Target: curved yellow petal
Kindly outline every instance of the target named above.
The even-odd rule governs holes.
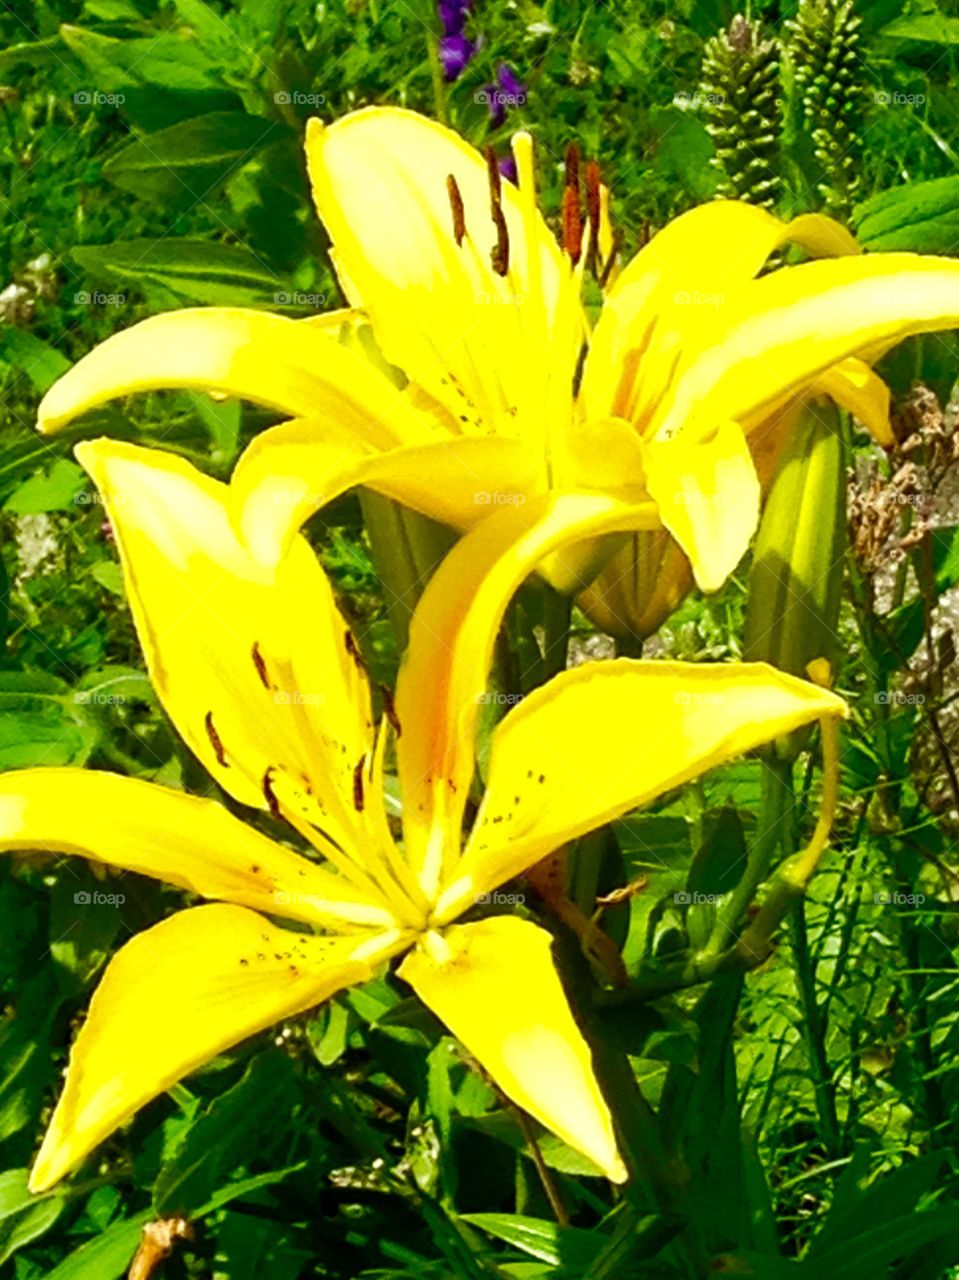
[[[628,1175],[619,1153],[611,1116],[594,1075],[590,1051],[574,1019],[552,959],[550,935],[536,925],[504,915],[448,929],[429,948],[420,946],[405,958],[398,972],[479,1062],[506,1096],[577,1151],[589,1157],[613,1182],[623,1183]]]
[[[414,112],[391,107],[369,107],[343,117],[330,126],[311,120],[307,132],[307,159],[316,207],[332,239],[336,265],[351,299],[367,312],[382,351],[470,432],[490,432],[534,442],[544,439],[551,419],[559,421],[564,397],[567,414],[583,325],[570,273],[539,211],[524,204],[516,187],[505,181],[498,184],[501,222],[494,221],[490,175],[486,160],[454,132]],[[461,205],[462,227],[453,209]]]
[[[55,431],[85,411],[116,397],[150,390],[186,388],[245,398],[288,415],[322,418],[381,449],[434,438],[433,426],[359,350],[338,341],[338,325],[306,323],[264,312],[235,308],[196,308],[159,314],[107,339],[78,362],[45,395],[38,411],[38,427],[45,432]]]
[[[959,261],[908,254],[875,254],[788,267],[746,285],[732,297],[710,334],[705,332],[698,347],[685,351],[673,377],[670,394],[659,407],[649,430],[662,439],[681,431],[690,438],[711,431],[717,423],[730,418],[740,421],[747,431],[775,405],[811,386],[821,375],[852,355],[868,361],[907,335],[959,326]]]
[[[368,684],[327,579],[306,541],[298,537],[275,567],[264,567],[237,536],[232,523],[228,487],[208,478],[178,456],[101,439],[77,446],[77,457],[96,482],[114,530],[124,572],[126,590],[154,687],[180,734],[224,789],[244,804],[281,809],[292,819],[307,819],[348,851],[361,845],[368,815],[358,813],[354,798],[356,773],[370,758],[373,737]]]
[[[445,863],[459,854],[461,822],[475,763],[474,734],[497,632],[511,596],[545,556],[568,544],[605,534],[659,526],[652,504],[627,504],[596,494],[552,494],[499,513],[482,522],[453,548],[429,583],[411,620],[409,644],[397,681],[396,709],[402,731],[396,746],[407,853],[428,893],[435,887]]]
[[[608,295],[592,339],[583,375],[582,398],[589,419],[612,413],[633,420],[643,417],[669,382],[674,344],[662,339],[673,329],[685,334],[714,322],[718,305],[732,292],[757,274],[771,254],[787,243],[796,243],[814,257],[857,254],[861,251],[855,239],[838,223],[820,214],[806,214],[786,223],[758,207],[739,201],[717,200],[698,206],[670,222],[645,245],[624,269]]]
[[[73,855],[164,881],[199,895],[334,929],[348,926],[390,927],[394,922],[389,912],[375,901],[365,899],[348,881],[333,875],[238,820],[216,802],[140,780],[100,771],[43,767],[0,774],[0,851],[45,851]]]
[[[890,391],[884,381],[864,362],[853,357],[849,357],[821,374],[815,382],[813,390],[827,394],[842,408],[851,413],[871,434],[877,443],[887,448],[895,444],[895,437],[890,420]]]
[[[282,555],[299,528],[315,511],[351,487],[364,486],[458,530],[467,529],[501,505],[524,502],[527,496],[546,487],[542,459],[517,441],[493,437],[461,437],[378,453],[349,438],[337,437],[311,421],[293,421],[260,433],[239,459],[231,483],[231,498],[235,502],[239,534],[265,563]]]
[[[218,1054],[283,1019],[306,1011],[346,986],[367,980],[376,964],[396,949],[396,934],[333,939],[302,936],[277,928],[254,912],[235,906],[211,905],[183,911],[135,937],[110,961],[71,1054],[66,1084],[33,1169],[29,1187],[37,1193],[53,1186],[141,1107]]]
[[[736,422],[724,422],[710,439],[687,443],[682,435],[674,439],[644,443],[643,454],[647,489],[659,508],[660,519],[689,559],[698,586],[706,592],[718,590],[741,559],[758,524],[760,505],[760,484],[744,434]]]
[[[588,664],[560,674],[510,711],[493,733],[485,794],[461,862],[453,870],[434,917],[440,921],[453,918],[469,904],[564,844],[720,764],[823,716],[846,714],[845,702],[833,693],[761,663],[712,664],[620,659]]]

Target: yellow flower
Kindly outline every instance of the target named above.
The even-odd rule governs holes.
[[[496,635],[510,596],[543,557],[570,540],[642,525],[635,509],[602,495],[550,495],[493,515],[459,543],[438,571],[417,608],[395,698],[377,729],[360,654],[314,553],[299,534],[265,564],[235,532],[236,491],[206,477],[174,455],[103,440],[79,445],[77,455],[97,484],[115,531],[133,615],[156,693],[186,743],[233,801],[283,817],[323,861],[308,858],[246,825],[217,802],[107,772],[52,768],[0,774],[0,849],[67,852],[166,881],[214,902],[185,909],[127,942],[108,966],[73,1049],[66,1084],[31,1177],[34,1191],[48,1189],[148,1100],[238,1041],[366,979],[383,963],[406,952],[398,973],[455,1034],[508,1096],[618,1182],[626,1176],[606,1102],[551,958],[549,934],[529,920],[499,916],[456,921],[549,852],[722,761],[819,717],[843,714],[841,698],[762,664],[691,665],[623,660],[584,666],[559,675],[508,712],[493,735],[480,808],[466,821],[476,765],[474,734]],[[384,806],[384,761],[394,734],[404,842],[396,844]]]
[[[748,204],[717,200],[679,217],[651,240],[609,285],[600,317],[590,331],[581,301],[585,265],[608,262],[611,249],[606,192],[593,165],[581,183],[577,162],[568,163],[562,248],[556,243],[537,206],[531,138],[522,132],[513,139],[519,186],[501,182],[494,166],[447,128],[406,110],[377,106],[348,115],[329,127],[310,121],[306,150],[314,194],[344,291],[354,309],[303,322],[243,309],[194,309],[157,316],[103,343],[53,386],[40,409],[46,431],[110,397],[161,387],[202,388],[255,400],[294,419],[259,437],[241,464],[238,482],[257,494],[242,518],[252,545],[272,545],[278,522],[291,539],[307,514],[348,486],[362,483],[463,531],[512,497],[568,487],[594,489],[630,501],[656,500],[662,523],[688,558],[700,588],[715,590],[739,561],[756,526],[761,495],[757,475],[798,398],[823,391],[851,410],[882,440],[889,440],[887,389],[868,364],[906,335],[959,323],[959,262],[900,253],[862,256],[850,234],[826,216],[804,215],[787,224]],[[634,570],[628,547],[609,571],[609,601],[642,587],[676,597],[688,584],[682,557],[659,541]],[[770,254],[789,241],[828,260],[786,267],[756,278]],[[573,575],[547,564],[546,574],[561,589],[579,589],[588,548]],[[300,500],[278,504],[257,484],[264,470]]]

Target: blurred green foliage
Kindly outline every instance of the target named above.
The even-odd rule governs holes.
[[[73,1030],[107,958],[130,934],[164,917],[176,896],[150,881],[124,876],[125,903],[76,913],[73,896],[97,882],[82,863],[0,859],[0,1275],[5,1280],[109,1280],[126,1274],[144,1222],[158,1215],[190,1218],[193,1232],[162,1267],[166,1280],[328,1277],[685,1277],[678,1242],[692,1221],[718,1272],[775,1280],[939,1280],[959,1274],[956,798],[944,783],[955,696],[948,614],[931,612],[959,586],[959,528],[948,520],[899,555],[891,586],[856,550],[849,558],[838,683],[857,709],[846,736],[843,810],[832,852],[771,960],[747,979],[730,974],[680,996],[593,1008],[598,1034],[629,1053],[678,1181],[676,1218],[651,1196],[622,1203],[554,1138],[540,1141],[572,1223],[557,1227],[520,1128],[454,1043],[393,982],[377,981],[222,1058],[150,1106],[59,1192],[32,1201],[24,1176],[51,1105]],[[512,127],[535,131],[546,210],[557,213],[565,147],[573,139],[601,162],[627,253],[672,215],[714,194],[722,180],[701,91],[703,50],[737,15],[719,0],[475,4],[469,25],[483,43],[465,75],[439,93],[430,70],[436,22],[428,0],[14,0],[0,9],[0,397],[1,586],[0,767],[89,764],[206,792],[210,784],[170,731],[144,676],[103,512],[63,438],[40,441],[32,430],[37,397],[72,361],[111,332],[163,307],[224,302],[305,314],[339,302],[321,228],[310,209],[300,143],[307,115],[334,117],[366,102],[399,102],[446,118],[472,140],[504,149]],[[959,244],[959,18],[929,0],[861,2],[858,43],[841,81],[854,97],[855,184],[841,138],[809,131],[810,92],[795,34],[814,9],[760,2],[747,15],[762,38],[780,42],[781,127],[773,186],[783,212],[821,207],[840,186],[866,247],[955,253]],[[643,877],[644,890],[605,915],[629,966],[682,953],[715,925],[712,896],[732,888],[741,852],[753,838],[771,766],[753,759],[724,769],[676,799],[616,824],[582,898]],[[222,476],[264,415],[172,394],[114,408],[83,425],[177,449]],[[354,497],[323,512],[312,532],[378,675],[388,680],[398,658]],[[739,653],[745,578],[710,600],[689,599],[658,637],[664,651],[686,658]],[[917,377],[946,399],[959,369],[954,341],[911,342],[884,370],[902,395]],[[506,60],[529,92],[497,131],[477,94]],[[531,652],[544,601],[528,588],[509,623]],[[799,818],[815,809],[806,756],[795,775]],[[893,464],[860,448],[859,473],[888,482]]]

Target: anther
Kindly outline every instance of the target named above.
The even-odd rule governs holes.
[[[597,271],[599,259],[599,241],[601,222],[601,176],[598,162],[590,160],[586,167],[586,200],[588,223],[587,267],[595,274]]]
[[[282,815],[280,805],[274,789],[272,780],[273,776],[276,771],[274,766],[269,766],[264,773],[262,781],[262,790],[271,814],[275,819],[279,819]]]
[[[396,711],[392,694],[388,687],[381,685],[381,689],[384,701],[384,709],[387,719],[394,730],[397,738],[401,737],[402,731],[401,724]]]
[[[575,143],[571,143],[567,149],[565,161],[565,181],[562,204],[563,230],[563,246],[573,265],[577,264],[581,256],[583,231],[580,192],[579,165],[579,149]]]
[[[362,813],[365,806],[364,781],[364,774],[366,759],[365,753],[360,759],[355,767],[353,775],[353,801],[354,807],[358,813]]]
[[[212,711],[207,711],[204,722],[206,732],[219,764],[223,767],[229,767],[223,744],[216,729],[214,724]]]
[[[502,181],[495,152],[492,147],[487,147],[486,154],[487,168],[490,188],[491,214],[496,231],[497,239],[491,251],[491,264],[494,271],[503,278],[508,274],[509,264],[509,245],[508,228],[502,206]]]
[[[453,174],[448,174],[446,181],[448,194],[452,215],[454,238],[457,246],[460,247],[466,233],[465,212],[461,193],[456,179]]]
[[[259,678],[265,689],[269,690],[272,688],[266,663],[259,648],[258,642],[254,642],[252,649],[252,659]]]

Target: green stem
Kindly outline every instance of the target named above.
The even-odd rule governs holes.
[[[815,981],[815,968],[811,960],[805,916],[805,900],[800,898],[792,904],[789,914],[790,934],[801,1006],[803,1011],[803,1029],[812,1077],[822,1145],[829,1159],[839,1159],[843,1154],[843,1145],[836,1107],[835,1090],[825,1045],[826,1018],[816,996]]]
[[[759,887],[767,877],[783,834],[783,822],[787,809],[788,792],[785,784],[783,763],[771,754],[762,761],[760,822],[758,836],[749,852],[746,869],[741,879],[719,908],[713,930],[703,954],[704,958],[711,959],[721,955],[735,940],[739,926]]]
[[[430,70],[434,101],[434,112],[438,121],[443,124],[449,124],[446,88],[442,65],[440,58],[437,38],[434,32],[430,31],[427,35],[427,54]]]
[[[567,662],[571,617],[571,599],[549,588],[544,589],[544,654],[545,678],[548,679],[566,669]]]

